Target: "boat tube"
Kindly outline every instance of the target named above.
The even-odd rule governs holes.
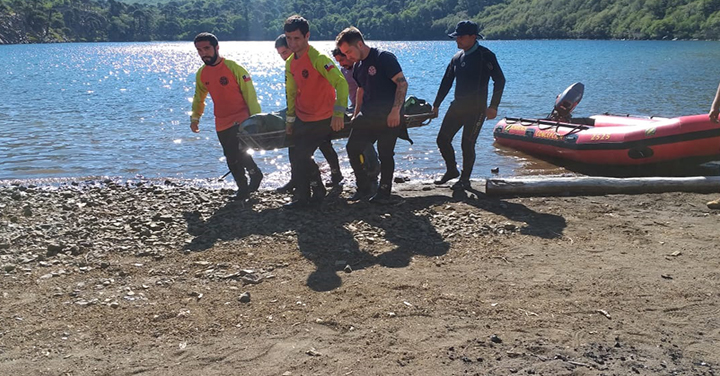
[[[696,162],[714,160],[720,158],[720,124],[712,123],[707,114],[675,117],[676,118],[648,117],[639,117],[605,114],[592,116],[585,118],[572,118],[571,113],[580,101],[584,87],[579,82],[570,87],[558,97],[552,114],[545,119],[534,119],[507,117],[499,121],[494,128],[493,135],[498,144],[531,154],[576,162],[589,165],[616,166],[644,165],[678,161],[687,159]]]

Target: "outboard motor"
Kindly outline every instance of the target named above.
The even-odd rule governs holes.
[[[568,122],[570,121],[572,112],[582,99],[584,91],[584,84],[577,82],[568,87],[564,92],[557,96],[554,108],[550,116],[550,119],[555,121]]]

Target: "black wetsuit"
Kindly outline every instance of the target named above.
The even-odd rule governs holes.
[[[443,120],[437,139],[437,144],[445,161],[448,173],[457,170],[452,140],[460,128],[464,127],[462,136],[463,168],[460,180],[469,181],[475,160],[475,145],[484,120],[487,106],[489,78],[493,79],[493,92],[489,107],[497,109],[501,99],[505,84],[505,77],[497,61],[495,54],[485,47],[477,45],[468,51],[460,51],[454,55],[444,75],[433,106],[438,108],[449,92],[455,79],[455,97]]]
[[[397,139],[402,130],[401,126],[390,128],[387,124],[387,117],[391,111],[394,103],[397,86],[392,78],[402,71],[396,57],[391,52],[371,48],[367,58],[355,64],[353,76],[363,92],[360,112],[353,122],[352,130],[346,146],[349,160],[354,172],[359,190],[368,190],[371,183],[367,173],[363,172],[363,167],[360,157],[367,147],[377,141],[377,147],[380,163],[380,189],[388,195],[391,189],[394,171],[394,150]]]

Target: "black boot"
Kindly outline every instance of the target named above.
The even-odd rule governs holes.
[[[365,186],[363,187],[358,187],[353,195],[348,198],[348,201],[356,201],[369,199],[372,195],[372,191],[370,187],[369,186]]]
[[[392,203],[391,187],[386,184],[381,184],[377,191],[375,195],[370,198],[369,202],[376,204],[386,205]]]
[[[449,170],[439,179],[435,181],[434,180],[434,184],[439,185],[447,183],[450,180],[456,178],[461,175],[460,174],[459,172],[456,168],[455,170]]]
[[[314,203],[318,203],[322,202],[326,195],[327,191],[325,187],[323,186],[322,182],[316,181],[315,182],[311,182],[311,190],[312,194],[310,200],[310,201]]]
[[[331,181],[327,183],[326,184],[327,187],[335,187],[341,184],[341,183],[344,178],[340,170],[331,170]]]
[[[291,193],[294,191],[295,187],[294,183],[291,179],[289,182],[282,186],[276,189],[276,192],[281,193]]]
[[[258,190],[260,185],[263,178],[263,174],[260,170],[259,168],[248,169],[248,174],[250,178],[250,181],[248,187],[250,192],[254,192]]]
[[[462,178],[456,182],[451,188],[453,190],[464,190],[466,191],[472,189],[471,185],[470,180],[465,178]]]
[[[283,205],[283,208],[288,209],[301,209],[306,208],[310,206],[310,203],[308,199],[295,199],[289,203]]]
[[[235,201],[244,201],[248,199],[250,193],[247,187],[239,187],[235,194],[233,195],[231,199]]]
[[[235,200],[245,200],[249,198],[249,194],[250,192],[248,186],[247,179],[245,175],[245,170],[237,165],[233,165],[233,168],[230,168],[237,187],[237,190],[235,194],[232,199]]]

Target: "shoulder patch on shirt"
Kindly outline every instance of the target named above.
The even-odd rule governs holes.
[[[248,82],[251,81],[251,77],[248,75],[243,75],[242,78],[244,82]]]
[[[331,69],[335,68],[334,64],[330,63],[324,65],[325,70],[328,71],[333,70]]]

